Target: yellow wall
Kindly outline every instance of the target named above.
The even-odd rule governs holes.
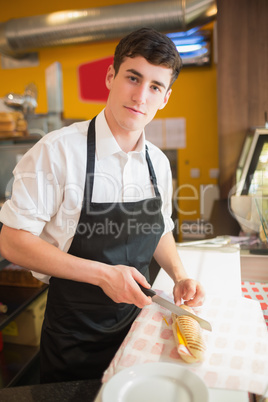
[[[191,199],[179,201],[180,210],[186,212],[179,217],[183,219],[195,219],[199,217],[199,200],[194,193],[193,187],[199,192],[199,184],[216,184],[217,180],[209,178],[209,169],[218,167],[217,109],[216,65],[209,67],[198,67],[184,68],[173,88],[173,92],[169,102],[165,109],[158,113],[156,117],[160,118],[181,117],[186,118],[186,148],[178,150],[178,171],[179,185],[183,186],[179,193],[180,197],[190,197]],[[36,113],[47,113],[45,81],[45,69],[55,61],[61,62],[63,77],[64,117],[69,118],[89,119],[103,108],[103,104],[84,103],[79,100],[77,72],[77,66],[82,63],[112,55],[117,42],[112,40],[111,42],[49,48],[39,50],[39,65],[35,67],[5,70],[0,67],[0,98],[9,92],[23,93],[26,85],[33,81],[37,86],[39,95]],[[78,9],[128,3],[124,0],[75,0],[56,0],[43,2],[15,0],[5,3],[1,9],[0,22],[4,22],[10,19],[70,9]],[[191,179],[189,170],[193,168],[199,168],[201,173],[200,178]],[[207,27],[212,28],[212,24]]]

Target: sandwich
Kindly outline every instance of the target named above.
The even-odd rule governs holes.
[[[190,363],[201,362],[204,360],[205,344],[204,340],[202,336],[202,332],[201,328],[199,324],[195,319],[191,317],[186,315],[178,316],[173,313],[172,316],[172,327],[177,349],[179,355],[186,363]],[[190,307],[185,305],[181,305],[181,307],[190,312],[194,313]]]

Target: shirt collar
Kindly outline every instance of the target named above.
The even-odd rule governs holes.
[[[104,108],[96,118],[96,152],[98,160],[105,158],[112,155],[116,153],[125,153],[121,148],[115,139],[109,127],[105,117]],[[136,148],[132,153],[136,153],[139,154],[143,157],[145,157],[145,134],[143,129],[142,134],[139,139]]]

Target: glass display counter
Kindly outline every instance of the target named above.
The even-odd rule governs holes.
[[[45,283],[43,286],[34,288],[35,287],[30,287],[0,286],[0,302],[7,307],[7,313],[0,313],[0,334],[2,346],[0,353],[0,388],[14,386],[34,360],[38,356],[39,350],[39,344],[28,345],[10,342],[6,342],[3,334],[9,325],[12,329],[12,324],[16,325],[15,323],[17,319],[21,318],[22,323],[27,327],[27,322],[22,315],[25,311],[29,311],[29,309],[39,298],[44,297],[48,287]],[[0,264],[0,269],[4,268],[5,265],[10,263],[3,259]]]

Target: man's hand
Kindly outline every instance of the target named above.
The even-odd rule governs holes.
[[[154,256],[159,265],[162,267],[173,280],[175,284],[173,291],[174,298],[175,304],[180,305],[183,299],[188,306],[198,306],[202,305],[205,297],[205,293],[203,288],[199,282],[195,280],[189,278],[184,268],[181,260],[179,256],[174,238],[172,233],[169,232],[162,236],[155,251]]]
[[[173,292],[175,304],[180,305],[182,302],[182,298],[185,304],[192,307],[197,306],[195,307],[200,306],[203,304],[205,297],[205,292],[203,288],[199,282],[195,280],[187,278],[188,279],[183,279],[179,281],[175,282],[175,285],[173,289]]]
[[[152,302],[151,298],[146,296],[141,290],[137,283],[137,282],[146,288],[150,288],[150,284],[148,283],[146,279],[136,268],[122,265],[111,266],[107,265],[99,285],[108,297],[109,296],[115,303],[122,303],[135,304],[137,307],[142,308],[146,305],[151,304]]]

